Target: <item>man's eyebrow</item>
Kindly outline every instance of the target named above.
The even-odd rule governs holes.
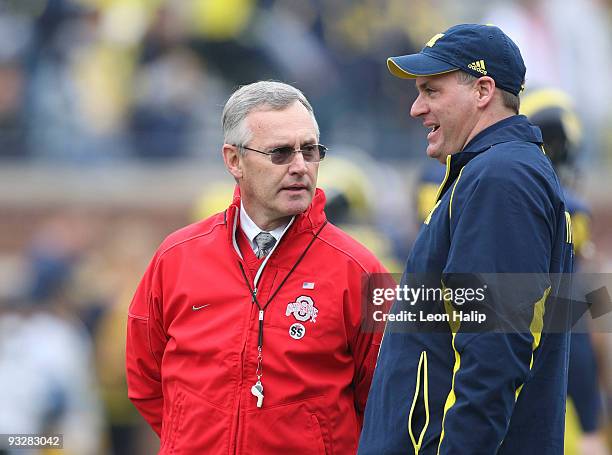
[[[273,144],[275,145],[271,145],[267,147],[267,148],[271,150],[274,149],[289,147],[294,147],[288,143],[278,142],[277,142]]]
[[[424,82],[417,83],[417,88],[420,92],[421,91],[429,87],[430,82],[428,81],[422,81]]]
[[[271,149],[274,149],[288,147],[293,149],[294,148],[294,144],[295,143],[291,142],[292,143],[279,141],[275,143],[273,143],[278,145],[271,145],[267,148]],[[302,146],[307,145],[312,145],[317,143],[317,139],[316,138],[312,138],[310,139],[306,139],[300,142],[301,147]]]

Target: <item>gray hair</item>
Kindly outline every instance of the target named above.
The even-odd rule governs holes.
[[[282,110],[287,108],[297,101],[305,107],[311,115],[315,124],[317,139],[319,135],[319,130],[312,106],[300,90],[288,84],[275,81],[259,81],[238,88],[230,97],[226,103],[222,115],[222,123],[225,143],[240,146],[247,144],[251,138],[252,134],[245,120],[248,114],[257,110]]]
[[[509,109],[518,114],[520,109],[520,97],[498,87],[501,93],[502,100],[504,107]],[[478,78],[466,72],[460,70],[456,72],[457,74],[457,79],[460,84],[467,85],[473,82],[478,79]]]

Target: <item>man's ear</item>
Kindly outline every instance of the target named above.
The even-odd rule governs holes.
[[[483,76],[478,79],[476,83],[477,101],[477,106],[480,108],[484,108],[492,101],[496,88],[494,80],[488,76]]]
[[[223,146],[222,151],[224,162],[226,168],[233,177],[237,180],[241,179],[243,177],[242,166],[242,156],[237,146],[225,143]]]

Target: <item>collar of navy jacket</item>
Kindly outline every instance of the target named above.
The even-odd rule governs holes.
[[[450,155],[447,161],[447,175],[444,185],[438,195],[438,201],[452,185],[458,176],[461,169],[472,159],[495,145],[520,139],[537,145],[542,147],[543,141],[540,129],[529,122],[526,116],[522,115],[513,115],[494,124],[484,129],[471,139],[461,152]]]

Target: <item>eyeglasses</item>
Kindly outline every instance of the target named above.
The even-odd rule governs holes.
[[[319,162],[324,159],[325,156],[328,149],[324,145],[318,144],[308,144],[297,150],[289,146],[279,147],[274,149],[269,152],[265,152],[244,146],[237,146],[241,148],[269,156],[273,164],[280,165],[288,164],[293,161],[294,155],[299,152],[302,154],[305,162],[312,163]]]

